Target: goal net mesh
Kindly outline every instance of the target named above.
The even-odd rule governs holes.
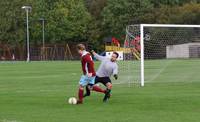
[[[119,78],[118,83],[128,83],[129,85],[130,86],[134,84],[139,84],[140,80],[140,30],[139,26],[135,25],[131,26],[127,26],[126,31],[126,35],[125,40],[123,46],[123,59],[122,61],[118,61],[119,67]]]
[[[194,75],[192,68],[196,68],[189,65],[195,62],[199,62],[200,54],[200,27],[193,26],[189,27],[169,26],[171,27],[163,26],[143,26],[143,32],[140,32],[140,25],[129,25],[126,29],[126,38],[124,42],[124,48],[127,50],[124,50],[124,60],[119,62],[120,70],[120,78],[121,76],[120,83],[139,84],[141,81],[141,43],[140,45],[141,39],[140,34],[143,33],[144,55],[144,79],[145,83],[162,82],[183,82],[187,80],[192,76],[191,71]]]

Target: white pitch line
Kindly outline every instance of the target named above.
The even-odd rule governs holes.
[[[150,82],[154,80],[167,68],[173,61],[172,59],[171,61],[169,61],[166,65],[165,64],[163,68],[161,68],[159,72],[155,75],[154,74],[154,78],[153,76],[150,80],[144,81],[146,82]]]
[[[23,121],[14,120],[2,119],[4,120],[0,120],[0,122],[21,122]]]

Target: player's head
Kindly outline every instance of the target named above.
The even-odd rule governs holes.
[[[117,52],[113,52],[112,56],[111,57],[111,61],[114,62],[116,61],[119,55]]]
[[[86,49],[84,44],[78,44],[76,47],[79,54],[80,54],[84,53],[82,52],[86,50]]]

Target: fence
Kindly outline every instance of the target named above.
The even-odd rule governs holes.
[[[45,45],[45,47],[39,46],[30,46],[30,60],[36,61],[45,60],[75,60],[79,58],[79,56],[76,51],[76,44],[65,44],[61,45],[59,44],[56,44],[52,45]],[[27,52],[26,50],[26,46],[22,45],[18,45],[14,46],[5,44],[1,44],[0,47],[0,60],[17,60],[19,61],[26,60]]]

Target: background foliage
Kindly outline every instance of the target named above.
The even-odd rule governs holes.
[[[125,34],[125,27],[129,24],[152,23],[195,24],[200,24],[200,0],[36,0],[5,0],[7,1],[0,0],[0,43],[6,43],[14,45],[24,43],[26,38],[26,32],[25,11],[20,8],[24,5],[31,5],[33,9],[30,14],[30,30],[31,36],[30,38],[31,44],[40,45],[42,41],[42,28],[41,21],[39,21],[40,17],[45,19],[45,42],[51,44],[58,43],[60,44],[74,42],[86,42],[91,44],[97,47],[102,48],[102,46],[98,46],[104,43],[103,38],[111,36],[115,36],[117,38],[123,43],[123,39]]]

